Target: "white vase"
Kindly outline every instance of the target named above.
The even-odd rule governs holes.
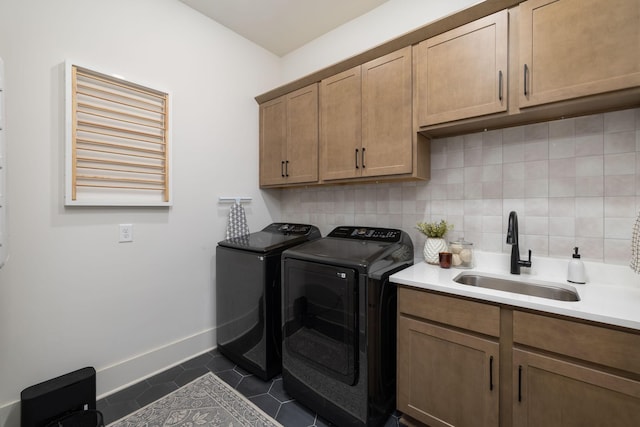
[[[430,264],[439,264],[439,252],[446,252],[448,249],[446,242],[444,238],[432,238],[428,237],[425,243],[423,254],[426,262]]]

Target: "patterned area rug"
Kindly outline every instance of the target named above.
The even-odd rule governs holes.
[[[249,426],[262,427],[283,427],[274,420],[215,375],[208,373],[160,399],[118,421],[112,423],[107,427],[166,427],[173,426],[212,427],[245,427]]]

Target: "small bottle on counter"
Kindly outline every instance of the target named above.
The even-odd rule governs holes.
[[[572,254],[572,258],[568,265],[568,270],[567,281],[571,283],[580,284],[586,284],[586,277],[585,268],[580,255],[578,252],[579,248],[574,246],[574,254]]]

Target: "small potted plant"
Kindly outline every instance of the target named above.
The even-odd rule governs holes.
[[[437,222],[422,222],[418,223],[416,228],[421,232],[427,236],[423,252],[426,262],[432,264],[439,264],[439,252],[448,252],[448,247],[446,241],[443,237],[449,231],[453,229],[453,224],[449,224],[444,220]]]

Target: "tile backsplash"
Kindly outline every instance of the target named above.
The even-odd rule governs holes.
[[[505,242],[508,215],[511,210],[518,212],[521,252],[524,257],[530,248],[534,255],[569,258],[575,245],[579,247],[584,259],[614,264],[628,264],[632,231],[640,206],[640,108],[636,108],[440,139],[431,141],[431,180],[424,182],[394,183],[301,188],[281,190],[282,221],[310,223],[318,226],[324,236],[337,225],[379,226],[403,229],[411,235],[417,257],[421,254],[425,238],[414,228],[417,222],[447,220],[455,225],[447,237],[451,241],[463,236],[479,250],[509,253],[511,249]]]

